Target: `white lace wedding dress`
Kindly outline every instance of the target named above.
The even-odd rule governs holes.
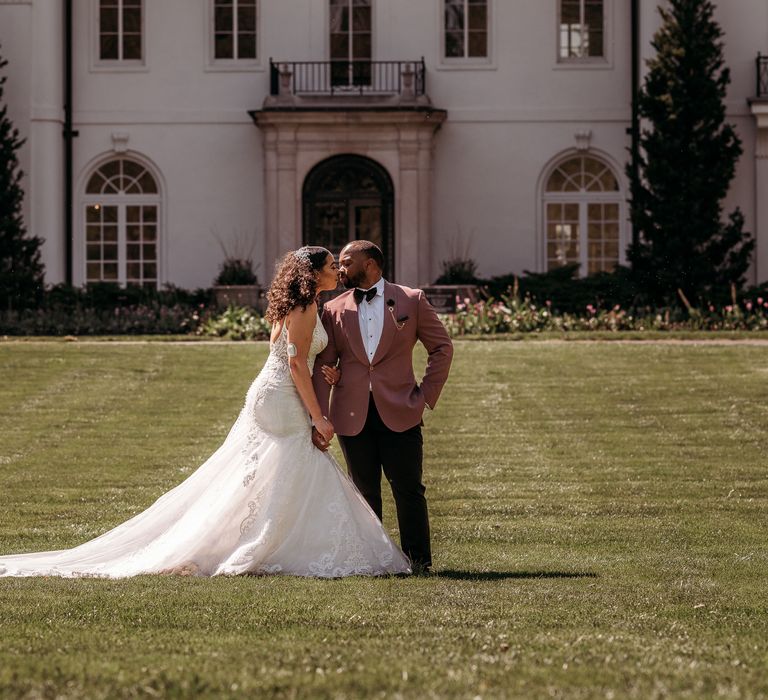
[[[266,364],[248,391],[244,407],[222,446],[189,478],[157,500],[150,508],[101,536],[69,550],[0,556],[0,576],[126,577],[152,573],[172,573],[201,576],[247,574],[285,574],[314,577],[338,577],[352,575],[378,575],[410,572],[408,559],[387,535],[378,519],[334,458],[311,445],[311,423],[290,376],[287,353],[287,333],[284,328],[271,348]],[[323,349],[328,339],[321,322],[314,329],[308,361],[311,372],[316,354]]]

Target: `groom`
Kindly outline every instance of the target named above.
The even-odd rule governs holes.
[[[422,291],[389,283],[382,276],[384,260],[381,250],[370,241],[356,240],[346,246],[339,255],[339,278],[348,291],[325,304],[321,318],[329,338],[327,347],[316,359],[313,383],[322,409],[334,425],[352,480],[378,517],[382,519],[381,477],[382,469],[391,486],[396,506],[402,549],[411,560],[414,572],[428,572],[431,565],[430,534],[425,489],[422,480],[422,414],[426,408],[434,408],[448,375],[453,351],[449,336]],[[418,339],[429,351],[426,370],[420,384],[415,381],[411,351]],[[335,365],[338,359],[341,376],[332,393],[320,369],[324,365]],[[321,450],[329,447],[315,431],[312,439]]]

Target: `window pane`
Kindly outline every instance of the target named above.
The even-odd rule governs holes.
[[[141,236],[141,230],[139,225],[128,225],[126,229],[126,234],[127,240],[135,242],[140,240]]]
[[[586,43],[584,55],[594,57],[599,57],[604,55],[603,46],[603,25],[604,21],[603,12],[603,0],[585,0],[584,17],[584,38]]]
[[[619,204],[605,204],[604,207],[604,216],[606,220],[613,221],[618,221],[619,217]]]
[[[156,248],[155,244],[144,244],[142,248],[143,259],[146,261],[154,261],[156,257]]]
[[[86,221],[89,223],[96,223],[100,222],[100,207],[97,205],[86,206]]]
[[[145,263],[143,266],[143,274],[145,279],[149,278],[153,279],[156,278],[156,273],[157,267],[155,263]]]
[[[118,59],[118,45],[117,34],[113,35],[101,35],[100,40],[100,58],[103,60],[114,60]]]
[[[456,31],[464,29],[464,0],[445,0],[445,31]]]
[[[118,232],[117,226],[113,226],[105,226],[103,230],[103,240],[109,242],[117,242]]]
[[[129,261],[139,261],[141,258],[141,246],[138,244],[127,244],[126,249],[126,259]]]
[[[487,8],[485,4],[470,4],[468,10],[469,29],[487,31]]]
[[[214,24],[215,32],[220,33],[233,32],[234,16],[233,10],[231,6],[216,7],[214,13]]]
[[[332,59],[349,59],[349,34],[332,34],[331,37],[330,54]]]
[[[445,39],[445,54],[447,58],[464,57],[464,36],[463,32],[446,32]]]
[[[564,189],[565,181],[565,177],[562,172],[557,168],[551,175],[547,184],[546,190],[550,192],[555,192],[560,191]]]
[[[86,270],[87,281],[92,282],[101,280],[101,263],[88,263]]]
[[[255,34],[249,33],[240,33],[238,36],[238,58],[243,59],[256,59],[256,38]]]
[[[241,3],[238,9],[238,31],[243,32],[255,32],[256,28],[256,10],[255,5],[245,5]]]
[[[131,35],[125,34],[123,41],[123,59],[128,60],[139,60],[142,58],[141,49],[141,34]]]
[[[372,54],[371,45],[371,34],[353,34],[353,59],[370,59]]]
[[[371,22],[371,7],[357,7],[353,9],[353,20],[352,24],[354,32],[361,31],[366,32],[370,32],[372,27]]]
[[[157,222],[157,208],[154,206],[145,206],[143,209],[143,218],[144,222]]]
[[[143,233],[143,239],[148,242],[156,240],[156,226],[145,226]],[[146,215],[145,218],[146,221]]]
[[[233,48],[233,34],[215,34],[215,58],[220,59],[230,59],[234,57]]]
[[[118,278],[118,265],[115,263],[105,263],[103,267],[103,281],[116,281]]]
[[[111,205],[102,207],[103,217],[103,222],[113,223],[117,223],[118,215],[117,206]]]
[[[99,261],[101,258],[101,245],[97,243],[98,244],[93,244],[87,245],[87,254],[86,259],[89,261]]]
[[[115,6],[114,8],[102,8],[100,12],[100,33],[107,33],[116,34],[118,31],[118,10]]]
[[[141,8],[125,8],[123,12],[123,31],[129,33],[134,33],[139,34],[141,31]]]
[[[469,57],[485,57],[488,55],[487,46],[487,34],[484,32],[476,32],[470,31],[468,41],[469,45],[468,52]]]
[[[126,266],[126,275],[128,280],[137,281],[141,279],[141,266],[140,262],[135,262],[133,263],[128,263]]]

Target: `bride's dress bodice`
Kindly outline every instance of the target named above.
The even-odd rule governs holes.
[[[288,341],[287,331],[284,321],[281,331],[270,347],[269,355],[263,368],[250,387],[246,398],[244,416],[249,425],[249,432],[262,431],[274,436],[296,436],[305,439],[311,428],[308,413],[296,390],[289,368]],[[312,373],[316,356],[324,349],[328,341],[328,335],[319,319],[314,328],[307,359],[308,369]]]

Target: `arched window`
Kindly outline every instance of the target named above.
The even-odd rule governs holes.
[[[152,287],[158,286],[158,256],[160,196],[156,180],[146,167],[131,159],[122,157],[112,160],[99,167],[88,180],[85,191],[85,282],[113,282],[123,285],[130,284]]]
[[[579,263],[581,275],[613,270],[620,260],[621,196],[618,180],[609,166],[595,157],[579,155],[570,157],[559,164],[550,175],[545,185],[544,202],[546,240],[546,266],[548,270],[574,263]]]

